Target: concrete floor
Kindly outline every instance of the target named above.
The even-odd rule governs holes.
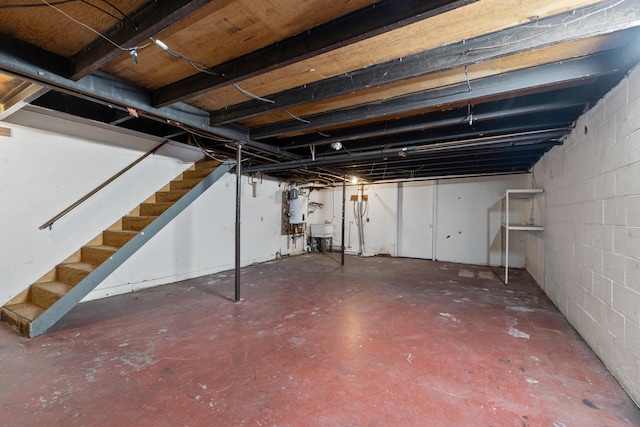
[[[640,425],[640,412],[570,325],[524,272],[515,269],[507,288],[485,267],[407,259],[347,257],[347,267],[340,267],[338,254],[311,254],[256,265],[243,270],[243,303],[233,304],[233,271],[79,305],[46,335],[30,340],[18,336],[4,324],[0,328],[0,424],[4,426],[498,426],[533,426],[566,427]]]

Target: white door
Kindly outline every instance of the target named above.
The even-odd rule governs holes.
[[[398,183],[398,256],[405,257],[427,259],[433,259],[433,222],[434,182],[424,182]]]

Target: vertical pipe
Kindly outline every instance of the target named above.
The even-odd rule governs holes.
[[[436,262],[437,258],[436,252],[437,246],[437,221],[438,205],[437,207],[438,199],[438,180],[435,181],[432,191],[432,260]]]
[[[236,181],[236,217],[235,262],[235,295],[234,302],[239,303],[241,298],[240,293],[240,249],[241,227],[241,167],[242,145],[238,142],[237,147]]]
[[[359,217],[357,222],[359,227],[359,232],[360,252],[363,257],[365,254],[364,226],[363,220],[364,214],[363,206],[364,200],[363,202],[364,193],[363,195],[364,189],[362,185],[358,187],[358,191],[357,193],[358,197],[357,201],[358,217]]]
[[[341,254],[341,265],[344,265],[345,251],[345,218],[346,196],[346,175],[343,180],[342,197],[342,230],[341,247],[342,245]]]

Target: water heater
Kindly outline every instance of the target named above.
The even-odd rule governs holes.
[[[297,197],[289,200],[289,224],[301,224],[307,222],[308,202],[308,196],[298,193]]]

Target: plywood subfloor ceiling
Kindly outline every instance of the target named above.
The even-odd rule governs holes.
[[[233,156],[239,143],[250,162],[245,171],[299,181],[337,182],[349,175],[372,181],[526,172],[550,148],[561,143],[579,115],[596,102],[640,60],[639,33],[640,1],[546,0],[464,0],[452,1],[292,0],[148,1],[144,0],[74,1],[11,0],[0,4],[0,102],[23,94],[27,108],[58,111],[189,144],[198,144],[213,154]],[[25,81],[45,90],[24,90]]]

